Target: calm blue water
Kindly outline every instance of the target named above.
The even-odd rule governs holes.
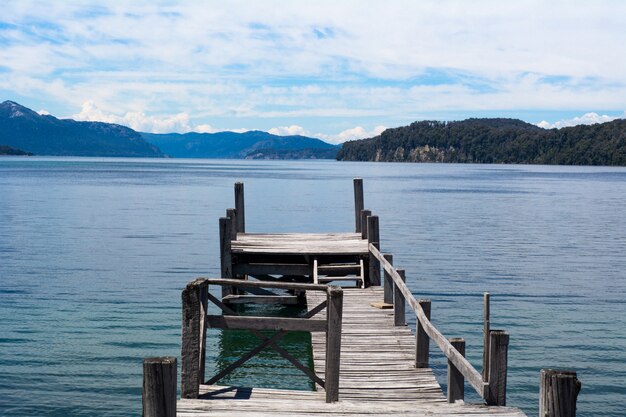
[[[579,416],[624,416],[626,381],[626,177],[625,168],[305,162],[98,159],[92,158],[0,158],[0,416],[139,415],[141,407],[141,361],[144,356],[180,355],[180,291],[194,276],[218,276],[218,219],[233,202],[233,182],[245,181],[248,231],[350,231],[353,226],[352,177],[364,177],[366,206],[380,216],[382,249],[394,254],[395,264],[406,269],[409,286],[417,296],[433,299],[432,319],[447,337],[465,336],[469,359],[480,369],[482,353],[482,292],[492,293],[492,328],[504,328],[510,332],[508,403],[523,408],[530,416],[537,413],[539,368],[554,367],[577,370],[583,386],[579,399]],[[277,373],[282,385],[307,389],[310,384],[287,364],[264,356],[230,380],[261,384],[268,368]],[[223,350],[252,343],[238,336],[211,334],[208,343],[208,373],[228,359]],[[444,381],[445,361],[432,350],[434,368]],[[306,337],[288,341],[306,359]]]

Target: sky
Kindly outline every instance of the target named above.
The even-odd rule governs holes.
[[[626,2],[621,0],[393,1],[338,0],[293,1],[116,1],[45,1],[5,0],[0,15],[0,101],[12,100],[38,111],[59,117],[119,123],[147,133],[265,130],[276,134],[308,134],[335,143],[376,135],[386,128],[406,125],[416,120],[459,120],[471,117],[514,117],[548,128],[607,121],[626,117]]]

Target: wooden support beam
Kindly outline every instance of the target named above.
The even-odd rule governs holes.
[[[581,384],[577,377],[576,372],[572,371],[549,369],[542,369],[540,372],[540,394],[539,415],[542,417],[576,417],[576,403],[578,394],[581,388]]]
[[[326,346],[325,369],[325,379],[326,401],[328,403],[338,401],[339,396],[340,359],[342,324],[343,300],[343,291],[340,287],[334,286],[329,286],[327,292],[327,323]]]
[[[453,403],[458,400],[464,400],[464,378],[462,374],[450,360],[448,360],[448,373],[447,396],[448,402]],[[463,356],[465,356],[465,340],[462,338],[450,338],[450,344]]]
[[[230,208],[226,210],[226,217],[228,217],[231,221],[231,240],[237,240],[237,214],[236,209],[232,208]]]
[[[490,330],[489,372],[487,396],[485,398],[488,405],[506,406],[506,401],[507,366],[508,356],[508,352],[509,336],[507,332],[502,330]]]
[[[205,362],[206,318],[208,298],[208,283],[206,279],[199,278],[188,284],[182,293],[182,337],[181,360],[181,398],[198,398],[200,384],[204,382]]]
[[[416,321],[416,341],[415,364],[416,368],[429,368],[429,343],[430,339],[418,317]],[[418,304],[424,313],[425,317],[430,321],[431,311],[431,301],[427,299],[419,299]]]
[[[368,231],[367,233],[368,243],[374,245],[379,251],[380,249],[379,222],[378,216],[367,216],[367,227]],[[366,286],[381,286],[381,281],[380,277],[381,271],[381,265],[377,257],[370,253],[369,258],[369,267],[368,282]]]
[[[406,301],[402,293],[396,285],[394,288],[394,298],[393,302],[394,308],[394,326],[406,326],[405,307]],[[402,283],[406,281],[405,273],[405,269],[397,269],[397,272],[402,280]]]
[[[364,208],[363,180],[360,178],[354,178],[353,182],[354,186],[354,192],[355,214],[355,233],[361,233],[361,212]]]
[[[143,362],[143,380],[142,399],[143,417],[175,417],[176,413],[177,391],[176,393],[177,375],[177,361],[175,357],[155,357],[153,358],[145,358]]]
[[[326,320],[294,318],[270,317],[240,316],[207,315],[208,328],[233,329],[285,331],[297,331],[320,332],[326,331]]]
[[[366,239],[368,238],[367,233],[368,233],[367,228],[367,218],[372,215],[370,210],[364,210],[366,209],[362,210],[361,211],[360,215],[361,221],[361,235],[362,239]]]
[[[233,271],[231,247],[232,233],[232,223],[231,218],[223,217],[219,219],[220,245],[221,277],[229,279],[234,277]],[[222,289],[222,298],[233,293],[233,288],[225,286]]]
[[[393,304],[394,288],[393,280],[390,274],[385,270],[384,273],[384,298],[383,300],[385,304]],[[383,254],[384,258],[389,264],[393,265],[393,254]]]
[[[482,369],[483,381],[488,381],[489,369],[489,352],[490,330],[490,294],[487,292],[485,292],[483,302],[484,300],[484,327],[483,331],[484,335],[483,342],[483,364]]]
[[[244,182],[236,182],[234,186],[235,203],[235,207],[237,214],[237,220],[236,229],[238,233],[245,233],[245,218],[244,195]]]

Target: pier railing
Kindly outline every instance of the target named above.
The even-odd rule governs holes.
[[[505,405],[506,399],[506,374],[508,339],[508,334],[503,331],[490,331],[490,351],[489,360],[491,370],[486,379],[471,364],[464,356],[465,344],[463,339],[453,339],[449,340],[435,327],[430,320],[431,305],[430,300],[416,300],[406,285],[404,270],[395,268],[379,250],[375,245],[369,244],[370,252],[382,266],[385,272],[385,281],[391,281],[393,285],[384,288],[392,287],[395,321],[396,325],[405,325],[405,305],[408,303],[415,313],[417,322],[416,337],[415,366],[419,368],[429,367],[429,342],[431,338],[448,359],[448,399],[451,403],[464,397],[463,387],[465,379],[489,405]]]
[[[212,385],[268,347],[272,348],[315,382],[325,389],[327,402],[338,401],[342,314],[343,304],[343,291],[340,287],[314,284],[271,282],[229,279],[212,279],[198,278],[187,285],[182,294],[183,314],[181,376],[181,398],[198,398],[201,384]],[[326,293],[326,300],[299,317],[276,317],[242,316],[238,314],[218,298],[209,292],[210,285],[240,289],[277,289],[299,291],[321,291]],[[205,382],[206,332],[208,328],[248,330],[260,340],[260,344],[233,363]],[[301,363],[288,352],[278,345],[278,341],[289,331],[326,332],[326,344],[325,380],[323,380],[310,369]],[[222,315],[208,315],[208,304],[209,300],[222,311]],[[313,316],[326,309],[326,319],[314,319]],[[276,332],[269,337],[262,333],[265,329]]]

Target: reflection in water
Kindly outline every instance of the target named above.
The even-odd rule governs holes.
[[[269,346],[221,380],[216,383],[220,385],[232,385],[303,390],[314,390],[314,383],[278,353]],[[226,330],[210,329],[207,338],[217,338],[218,344],[207,343],[209,348],[214,345],[218,354],[213,355],[207,350],[206,375],[207,380],[256,347],[261,343],[260,339],[247,330]],[[279,341],[279,345],[306,366],[313,370],[313,361],[311,343],[311,337],[309,332],[287,332]],[[238,305],[235,310],[241,315],[252,316],[281,317],[296,317],[306,312],[306,308],[302,306],[258,305]],[[262,331],[265,336],[270,337],[275,333],[272,331]]]

